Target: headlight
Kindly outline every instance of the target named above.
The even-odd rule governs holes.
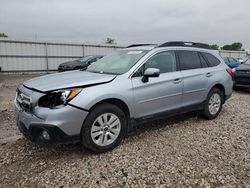
[[[73,89],[69,90],[59,91],[57,92],[61,93],[60,99],[65,103],[71,100],[72,99],[81,92],[81,89]]]
[[[39,106],[43,107],[54,108],[61,105],[65,105],[76,96],[80,93],[82,89],[78,88],[73,89],[61,90],[60,90],[52,92],[46,95],[45,95],[39,99],[38,104]]]

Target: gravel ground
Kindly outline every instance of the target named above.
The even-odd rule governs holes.
[[[0,187],[94,187],[185,187],[189,186],[194,187],[250,187],[250,92],[235,92],[228,102],[225,104],[221,114],[217,119],[211,121],[205,120],[193,114],[184,115],[146,125],[134,132],[126,139],[122,143],[119,147],[110,152],[98,155],[82,150],[80,145],[46,146],[41,146],[31,143],[20,135],[15,126],[13,107],[13,100],[15,93],[15,89],[18,83],[35,75],[23,76],[0,76],[0,111]]]

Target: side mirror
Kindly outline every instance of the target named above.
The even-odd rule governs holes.
[[[144,73],[143,77],[142,78],[142,82],[144,83],[149,81],[149,79],[147,78],[152,77],[159,77],[160,73],[160,70],[156,68],[147,68]]]

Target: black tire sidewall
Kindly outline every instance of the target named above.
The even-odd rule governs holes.
[[[100,153],[108,151],[114,149],[123,139],[126,136],[128,127],[127,124],[127,118],[123,111],[118,107],[112,104],[108,104],[104,103],[102,104],[97,106],[92,109],[86,119],[83,125],[81,133],[82,143],[84,147],[96,153]],[[116,115],[119,119],[121,123],[121,130],[119,135],[117,139],[111,144],[107,146],[99,146],[95,144],[91,137],[91,129],[92,125],[98,116],[99,116],[104,113],[112,113]]]
[[[217,117],[220,113],[223,105],[223,99],[224,101],[223,93],[222,91],[216,88],[212,88],[214,89],[211,89],[207,97],[207,99],[205,103],[204,111],[203,115],[208,119],[213,119]],[[217,113],[213,115],[210,113],[209,108],[209,101],[212,95],[216,93],[219,94],[220,98],[221,98],[221,102],[220,107]]]

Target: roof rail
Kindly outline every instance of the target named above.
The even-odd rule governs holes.
[[[133,44],[126,47],[127,48],[135,47],[144,46],[155,45],[157,44]]]
[[[211,49],[210,45],[209,44],[201,43],[192,42],[178,41],[169,41],[171,42],[167,42],[159,45],[156,47],[168,47],[173,46],[171,47],[177,46],[190,47],[203,48],[207,49]]]

